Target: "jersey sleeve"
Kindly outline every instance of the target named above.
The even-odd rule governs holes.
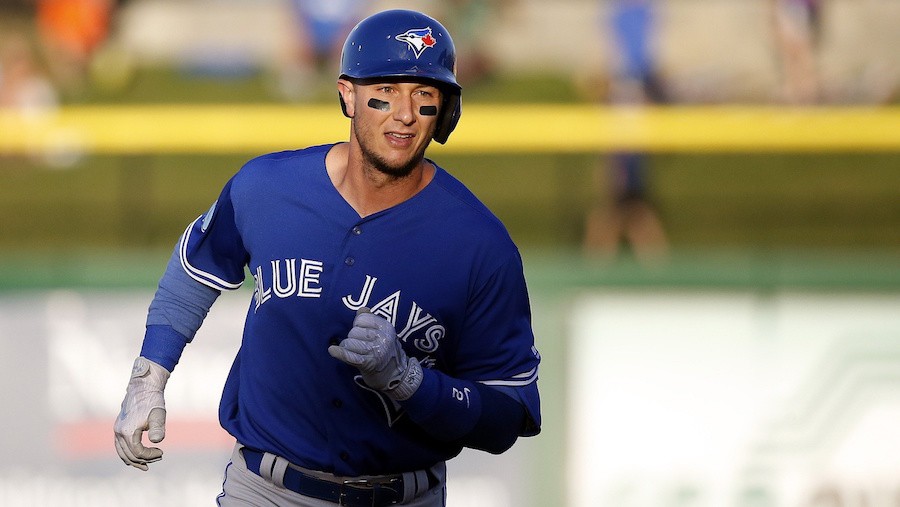
[[[203,284],[218,290],[233,290],[239,288],[245,278],[245,266],[249,257],[247,253],[235,220],[234,205],[231,195],[233,179],[226,184],[219,197],[207,211],[188,226],[181,238],[178,247],[179,257],[182,267],[189,276]]]
[[[456,375],[497,389],[520,401],[528,411],[529,421],[522,436],[534,435],[539,432],[541,422],[539,394],[537,384],[540,356],[535,346],[531,320],[530,304],[520,255],[516,252],[492,274],[474,295],[470,302],[465,333],[465,339],[461,341],[458,353],[460,369]]]

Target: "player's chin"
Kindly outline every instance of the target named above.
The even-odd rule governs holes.
[[[416,166],[424,157],[428,142],[417,142],[402,146],[389,145],[384,153],[384,159],[387,165],[399,168],[403,168],[407,166]]]
[[[401,178],[409,175],[421,161],[421,157],[413,155],[407,152],[398,152],[398,150],[389,150],[378,153],[374,152],[369,152],[366,157],[371,165],[380,172],[386,175],[396,178]]]

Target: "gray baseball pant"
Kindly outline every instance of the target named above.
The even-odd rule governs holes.
[[[226,467],[222,491],[216,499],[218,507],[260,507],[264,506],[291,507],[332,507],[338,504],[304,496],[279,486],[249,470],[240,450],[242,446],[238,444],[234,449],[230,461]],[[438,485],[401,504],[408,507],[446,507],[446,490],[445,483],[446,469],[445,464],[441,463],[430,470],[440,479]]]

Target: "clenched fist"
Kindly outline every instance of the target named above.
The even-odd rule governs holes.
[[[358,368],[365,383],[374,389],[384,392],[393,399],[400,401],[408,399],[418,388],[422,380],[422,369],[417,359],[408,357],[404,351],[392,324],[385,319],[370,312],[368,308],[362,308],[358,312],[348,336],[338,345],[329,346],[328,351],[331,356],[345,363]]]

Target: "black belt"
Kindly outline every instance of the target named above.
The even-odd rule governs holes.
[[[289,465],[284,474],[283,483],[285,488],[298,494],[350,507],[379,507],[399,504],[404,499],[404,482],[403,475],[395,475],[364,479],[352,479],[331,481],[306,474]],[[242,447],[241,451],[248,469],[262,477],[260,469],[264,453],[247,447]],[[437,480],[433,478],[431,473],[427,473],[429,482],[428,490],[437,485]]]

